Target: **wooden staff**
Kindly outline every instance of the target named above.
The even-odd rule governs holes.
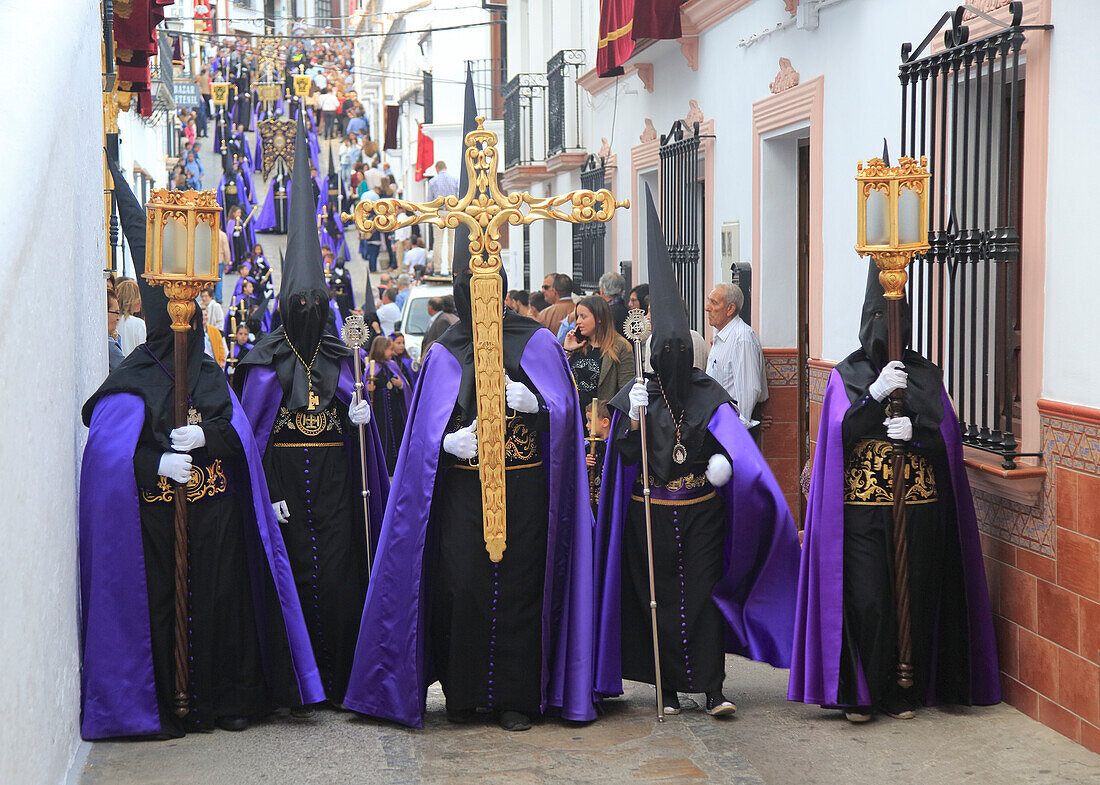
[[[594,426],[598,416],[598,399],[594,397],[590,404],[589,415],[589,455],[596,456],[596,444],[597,438],[593,432]],[[594,485],[596,473],[596,467],[594,463],[588,467],[590,490]]]
[[[645,418],[647,407],[643,407],[639,421],[641,444],[641,453],[643,492],[647,546],[648,574],[650,599],[651,625],[654,661],[657,714],[658,722],[664,722],[663,692],[659,657],[656,596],[651,513],[646,426]],[[645,383],[642,361],[642,347],[650,334],[650,327],[645,312],[640,309],[633,309],[629,313],[624,326],[624,332],[633,345],[637,372],[636,383]]]
[[[360,358],[360,350],[367,335],[363,318],[360,314],[352,314],[344,321],[343,336],[344,343],[352,349],[354,369],[356,397],[358,401],[365,401]],[[373,556],[372,549],[371,522],[369,501],[370,493],[367,475],[366,448],[366,429],[364,425],[359,425],[359,451],[361,474],[361,492],[363,507],[367,553],[367,576],[369,581]]]
[[[184,717],[189,713],[189,662],[188,657],[189,643],[188,558],[189,550],[188,537],[187,482],[176,483],[173,496],[174,508],[174,659],[175,663],[174,684],[174,711],[177,716]],[[188,426],[188,403],[187,352],[188,332],[176,330],[174,334],[174,401],[175,427]]]
[[[904,689],[913,686],[912,644],[906,505],[907,486],[905,472],[907,456],[904,442],[894,440],[892,453],[893,475],[892,481],[895,590],[897,629],[898,659],[896,671],[897,684]],[[903,360],[900,306],[903,301],[898,299],[886,299],[889,355],[892,360]],[[891,393],[887,407],[887,413],[889,417],[903,416],[904,388]]]

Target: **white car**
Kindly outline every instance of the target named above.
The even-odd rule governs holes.
[[[405,336],[406,349],[413,361],[419,363],[421,359],[421,344],[429,323],[429,315],[427,309],[428,300],[435,297],[441,297],[452,294],[453,290],[449,278],[438,276],[427,276],[421,285],[410,288],[409,293],[404,303],[400,323],[394,328]]]

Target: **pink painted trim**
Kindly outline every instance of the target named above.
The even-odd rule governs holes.
[[[605,179],[608,183],[607,187],[618,197],[617,185],[618,177],[618,166],[617,155],[605,156]],[[610,236],[610,248],[611,262],[612,266],[610,270],[605,269],[605,271],[619,272],[618,263],[618,244],[617,242],[618,232],[613,230],[608,232]],[[637,208],[636,203],[631,201],[632,213],[637,213]]]
[[[823,285],[824,275],[823,246],[823,125],[824,77],[820,76],[781,93],[759,100],[753,104],[753,156],[752,161],[753,213],[752,268],[754,281],[760,281],[762,205],[762,139],[765,134],[793,123],[809,121],[810,163],[810,266],[809,319],[810,323],[809,350],[811,357],[821,358],[823,339]],[[760,285],[755,285],[752,294],[752,311],[764,318],[760,306]]]
[[[680,8],[682,32],[684,36],[693,35],[697,36],[737,12],[751,4],[755,0],[689,0]]]

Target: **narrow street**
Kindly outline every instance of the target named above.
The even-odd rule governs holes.
[[[359,235],[353,224],[349,225],[345,232],[350,260],[345,264],[354,286],[356,303],[361,303],[364,292],[364,273],[367,265],[358,252]],[[204,169],[203,187],[208,190],[216,189],[221,175],[221,158],[219,153],[213,149],[214,129],[211,123],[209,136],[201,140],[200,155]],[[276,294],[281,280],[280,253],[286,250],[287,234],[257,234],[257,240],[262,246],[267,259],[274,269],[272,276]],[[339,139],[327,140],[321,139],[320,173],[327,176],[329,148],[331,144],[334,160],[338,160]],[[269,181],[265,181],[257,166],[253,176],[256,204],[262,204],[269,188]],[[227,307],[238,277],[229,273],[223,286],[222,304]],[[254,149],[256,136],[254,131],[245,133],[249,148]],[[379,268],[383,267],[389,262],[384,247],[379,259]],[[377,286],[377,273],[372,278],[372,283]]]
[[[246,785],[273,783],[332,785],[348,783],[523,785],[589,783],[736,783],[740,785],[971,785],[1082,785],[1100,783],[1100,758],[1006,704],[980,708],[927,709],[910,722],[882,718],[854,727],[837,712],[786,702],[786,672],[730,656],[727,663],[726,694],[739,705],[738,716],[728,721],[715,720],[685,699],[683,713],[658,725],[652,716],[652,688],[630,683],[625,697],[606,703],[606,716],[586,726],[548,718],[523,734],[503,732],[490,717],[467,727],[447,723],[439,685],[430,688],[425,729],[418,731],[326,709],[309,720],[274,718],[241,733],[196,734],[179,741],[98,743],[92,746],[80,783],[84,785]]]

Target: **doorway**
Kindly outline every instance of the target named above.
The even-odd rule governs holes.
[[[810,262],[810,147],[808,138],[798,139],[797,156],[797,384],[797,421],[798,469],[799,477],[810,456],[809,365],[809,284]],[[805,518],[807,499],[799,481],[799,506],[797,522],[800,529]]]

